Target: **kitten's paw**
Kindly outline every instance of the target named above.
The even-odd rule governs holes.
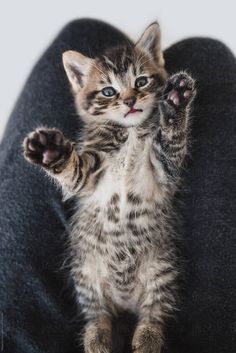
[[[106,319],[102,319],[94,321],[88,323],[87,326],[85,330],[84,343],[84,347],[85,353],[112,353],[112,337],[111,324],[110,319],[104,318]]]
[[[72,151],[72,144],[70,141],[66,140],[61,131],[54,129],[38,129],[35,131],[30,133],[25,139],[23,143],[24,153],[25,158],[31,163],[38,164],[48,169],[53,168],[55,165],[60,164],[64,161],[68,159]]]
[[[165,100],[175,108],[177,109],[179,108],[183,108],[187,107],[194,97],[196,92],[195,89],[195,83],[193,79],[186,73],[183,72],[175,74],[174,75],[167,79],[166,85],[164,91]]]
[[[143,323],[138,325],[134,333],[134,336],[132,342],[132,349],[133,353],[160,353],[162,344],[162,333],[160,327],[157,325],[150,323],[146,322],[148,323]]]

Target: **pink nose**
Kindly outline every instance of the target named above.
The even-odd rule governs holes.
[[[123,100],[123,103],[129,107],[130,108],[132,108],[134,105],[136,101],[136,97],[132,96],[130,97],[128,97]]]

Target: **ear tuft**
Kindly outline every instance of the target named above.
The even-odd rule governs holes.
[[[88,73],[91,66],[91,61],[94,59],[91,59],[78,52],[69,50],[69,51],[64,52],[62,56],[63,64],[68,78],[71,84],[74,91],[75,92],[82,88],[84,84],[85,78]]]
[[[153,22],[152,24],[148,26],[136,44],[136,46],[140,47],[141,49],[145,51],[152,56],[159,66],[164,66],[164,60],[161,48],[161,34],[160,27],[158,23],[159,22]]]

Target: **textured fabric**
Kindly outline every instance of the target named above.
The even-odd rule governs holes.
[[[106,47],[127,41],[123,34],[106,24],[90,20],[79,20],[70,24],[65,28],[39,61],[29,78],[11,116],[4,135],[0,151],[0,230],[1,234],[0,285],[0,295],[4,337],[3,352],[36,353],[63,353],[82,352],[78,337],[83,325],[80,315],[77,315],[72,286],[67,275],[67,267],[62,265],[66,256],[68,235],[65,208],[62,203],[60,190],[45,175],[43,171],[25,162],[22,156],[21,144],[25,134],[39,126],[58,127],[68,137],[75,139],[79,128],[68,83],[61,62],[61,52],[72,48],[88,55],[96,55]],[[182,301],[175,321],[167,326],[167,352],[182,353],[233,353],[236,349],[236,312],[235,308],[236,288],[235,244],[236,232],[236,166],[235,162],[236,148],[236,61],[233,55],[222,43],[209,39],[194,38],[177,43],[165,52],[166,65],[169,73],[185,69],[197,79],[198,95],[195,101],[193,114],[191,154],[186,166],[185,191],[178,196],[183,202],[180,212],[184,222],[181,251],[185,269],[185,280],[182,286]]]

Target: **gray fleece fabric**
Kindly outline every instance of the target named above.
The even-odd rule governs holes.
[[[67,353],[84,352],[78,344],[78,336],[83,326],[83,321],[76,308],[72,284],[68,278],[68,268],[62,265],[66,256],[68,235],[67,222],[69,205],[63,205],[60,191],[39,168],[30,165],[23,159],[21,144],[25,135],[38,126],[58,127],[66,136],[75,139],[80,125],[74,110],[73,100],[61,61],[61,53],[72,48],[88,55],[95,56],[109,46],[126,42],[127,38],[120,32],[107,24],[94,20],[84,19],[75,21],[65,27],[36,65],[28,79],[11,115],[0,147],[0,226],[1,246],[0,269],[0,298],[2,333],[3,339],[1,348],[4,353]],[[166,67],[170,74],[185,69],[197,80],[198,95],[195,99],[193,113],[191,153],[186,163],[185,182],[185,191],[180,191],[177,197],[183,205],[178,209],[183,219],[182,239],[179,250],[185,273],[181,286],[181,303],[175,319],[169,322],[166,329],[166,353],[236,353],[236,162],[236,59],[224,44],[212,39],[195,38],[181,41],[165,51]],[[128,352],[127,346],[117,345],[116,352]]]

